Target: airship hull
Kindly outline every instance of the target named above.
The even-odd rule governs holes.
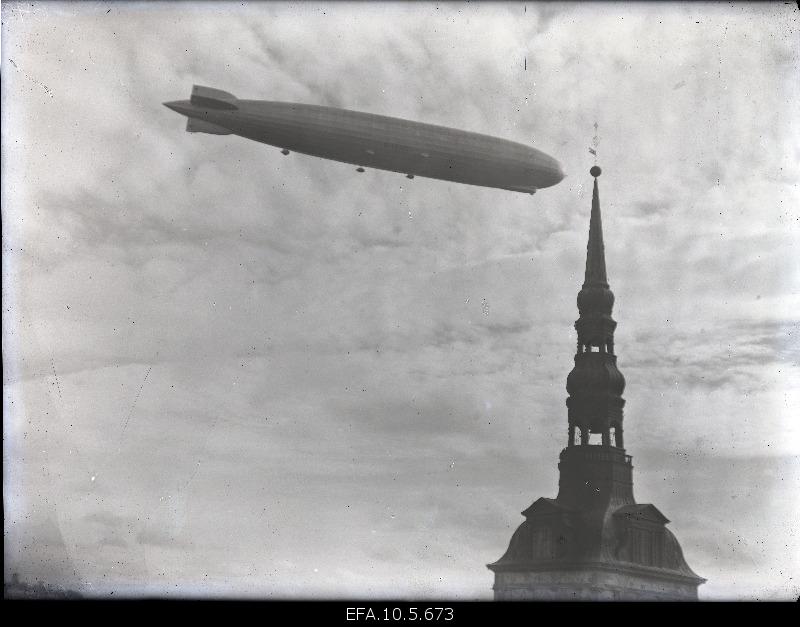
[[[365,167],[442,180],[530,193],[557,183],[564,177],[557,160],[531,147],[496,137],[396,118],[323,106],[294,103],[238,99],[225,92],[195,86],[192,100],[164,104],[195,121],[193,132],[230,133],[287,150]],[[217,99],[194,96],[205,91],[212,95],[223,94]]]

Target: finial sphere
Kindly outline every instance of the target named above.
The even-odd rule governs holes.
[[[595,165],[590,170],[590,174],[594,177],[598,177],[601,173],[602,172],[601,168]]]

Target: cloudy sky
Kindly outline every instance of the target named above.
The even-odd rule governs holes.
[[[532,500],[557,494],[557,456],[566,442],[565,384],[575,349],[576,296],[582,281],[590,204],[593,122],[599,122],[600,190],[620,368],[627,378],[626,446],[634,458],[636,500],[654,503],[668,518],[692,568],[707,579],[701,598],[795,598],[799,592],[800,380],[798,328],[800,269],[800,121],[793,109],[800,99],[800,31],[795,4],[658,5],[154,3],[2,3],[3,443],[5,574],[70,586],[87,594],[230,594],[268,597],[373,596],[491,598],[492,574],[484,565],[499,558]],[[568,176],[560,185],[531,196],[354,168],[227,136],[184,133],[185,120],[160,103],[187,97],[196,82],[241,96],[337,106],[463,128],[530,144],[558,158]]]

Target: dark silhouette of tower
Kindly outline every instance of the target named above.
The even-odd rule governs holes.
[[[676,600],[697,600],[697,587],[706,580],[695,574],[685,562],[678,541],[666,527],[668,520],[653,504],[636,504],[633,494],[632,463],[623,446],[623,415],[625,379],[618,369],[614,345],[615,322],[611,316],[614,299],[607,280],[597,178],[602,171],[596,165],[590,169],[594,183],[584,285],[577,296],[579,318],[575,324],[578,336],[574,367],[567,379],[568,434],[567,447],[560,453],[558,498],[540,498],[522,513],[526,520],[517,529],[503,558],[488,566],[495,574],[495,599]],[[593,443],[592,436],[599,437],[599,443]]]

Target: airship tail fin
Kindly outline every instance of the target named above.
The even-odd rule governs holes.
[[[188,118],[186,127],[186,131],[192,133],[204,133],[222,135],[231,134],[231,131],[225,128],[203,120],[195,118]]]
[[[237,103],[237,98],[230,93],[220,90],[202,86],[194,85],[190,99],[192,104],[209,108],[234,110],[238,108]]]

